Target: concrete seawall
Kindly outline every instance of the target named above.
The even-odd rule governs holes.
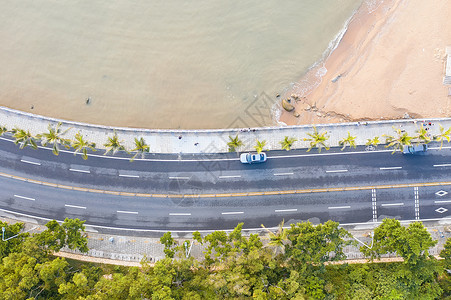
[[[265,150],[281,150],[281,142],[286,136],[298,139],[293,145],[292,149],[309,148],[309,142],[302,140],[314,131],[312,125],[276,127],[268,127],[233,129],[199,130],[166,130],[112,127],[68,121],[31,114],[0,106],[0,126],[6,126],[9,131],[15,127],[28,130],[34,135],[47,132],[49,124],[55,126],[58,122],[62,123],[61,130],[70,129],[63,137],[72,139],[78,131],[90,142],[96,143],[97,147],[102,149],[108,138],[116,132],[119,138],[127,149],[134,149],[134,138],[142,137],[150,147],[150,153],[206,153],[223,153],[228,151],[227,142],[229,142],[229,136],[235,137],[237,134],[244,144],[238,151],[253,151],[257,139],[261,141],[266,140]],[[356,144],[361,145],[365,144],[368,139],[378,136],[382,144],[386,140],[382,138],[383,134],[391,135],[395,133],[393,128],[400,128],[413,136],[424,122],[431,135],[439,134],[439,124],[448,129],[451,125],[451,118],[435,118],[431,119],[415,119],[392,120],[315,125],[319,132],[326,131],[330,137],[327,143],[331,146],[339,146],[339,141],[347,136],[348,132],[356,138]]]

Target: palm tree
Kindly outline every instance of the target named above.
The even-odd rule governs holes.
[[[7,129],[6,127],[7,126],[0,126],[0,136],[9,131]]]
[[[278,225],[278,229],[276,233],[274,233],[268,229],[262,224],[261,225],[268,233],[269,240],[268,246],[273,246],[274,248],[274,256],[280,248],[283,255],[285,247],[285,244],[288,239],[287,238],[287,231],[284,227],[284,220],[282,220],[282,222]]]
[[[72,142],[72,146],[75,150],[74,155],[81,151],[82,153],[82,157],[85,161],[88,158],[87,151],[89,149],[93,151],[96,151],[95,147],[95,143],[91,143],[84,140],[83,135],[78,132],[75,136],[74,140]]]
[[[444,131],[444,127],[440,124],[439,123],[440,129],[440,134],[436,136],[434,136],[434,140],[437,141],[441,142],[440,149],[441,149],[443,145],[443,141],[445,140],[449,143],[450,142],[451,128],[451,127],[447,129],[449,130]]]
[[[344,146],[340,149],[343,150],[344,150],[349,143],[350,148],[351,147],[356,148],[356,144],[355,142],[356,136],[351,136],[348,130],[348,136],[339,141],[339,144]]]
[[[330,136],[327,136],[327,131],[324,131],[320,133],[318,133],[317,129],[314,125],[313,127],[314,131],[313,133],[308,133],[306,134],[310,137],[308,138],[304,138],[304,141],[308,141],[310,142],[310,146],[308,150],[306,151],[308,152],[315,147],[319,148],[318,149],[318,152],[321,152],[321,149],[324,148],[329,151],[329,147],[326,143]]]
[[[294,142],[298,140],[295,138],[290,138],[287,136],[285,136],[284,140],[279,143],[282,145],[282,149],[286,150],[287,151],[291,150],[291,147]]]
[[[409,146],[411,145],[411,141],[414,137],[409,136],[407,132],[404,132],[399,129],[394,129],[397,134],[397,136],[392,136],[384,135],[382,136],[386,137],[386,141],[387,145],[384,147],[387,148],[393,147],[393,151],[392,154],[394,154],[398,148],[401,152],[402,150],[405,145]]]
[[[430,137],[428,132],[423,126],[423,124],[421,124],[421,128],[416,131],[417,133],[417,135],[413,138],[417,139],[417,143],[423,142],[423,143],[427,144],[431,142],[432,141],[431,137]]]
[[[124,146],[122,145],[122,141],[119,141],[116,131],[112,137],[108,137],[108,142],[104,144],[104,148],[105,146],[107,150],[104,154],[105,155],[109,153],[111,151],[113,155],[119,151],[124,151],[128,153]]]
[[[141,158],[144,158],[145,153],[148,152],[146,153],[150,152],[150,148],[149,145],[147,145],[142,137],[138,140],[137,138],[133,139],[135,140],[135,145],[136,147],[130,151],[135,152],[136,150],[136,154],[130,159],[130,161],[134,161],[135,157],[139,154],[141,154]]]
[[[376,145],[380,144],[379,136],[377,136],[372,139],[367,139],[367,141],[365,145],[368,146],[378,146]]]
[[[49,124],[47,133],[45,133],[37,135],[37,139],[41,139],[41,144],[46,147],[48,143],[53,144],[53,146],[52,151],[54,155],[59,155],[59,144],[63,145],[66,149],[70,149],[70,140],[60,137],[69,131],[71,129],[69,128],[63,132],[61,131],[60,127],[63,123],[59,122],[56,127],[53,127]]]
[[[264,149],[264,148],[266,144],[266,140],[263,140],[261,143],[257,138],[256,143],[257,143],[255,147],[254,145],[254,149],[258,152],[256,153],[260,153],[265,150]]]
[[[28,131],[22,130],[24,129],[15,128],[11,131],[13,132],[13,136],[15,139],[14,143],[17,144],[15,145],[20,144],[20,149],[22,149],[27,146],[30,145],[33,149],[37,149],[38,147],[36,142],[36,138]]]
[[[229,152],[234,152],[234,151],[241,146],[243,146],[243,142],[238,138],[238,133],[235,138],[231,138],[233,137],[229,136],[230,141],[227,144],[229,148]]]

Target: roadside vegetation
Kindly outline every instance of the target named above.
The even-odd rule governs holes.
[[[446,270],[451,268],[451,239],[447,241],[440,255],[444,260],[438,260],[429,254],[428,250],[436,244],[421,222],[414,222],[405,227],[398,220],[386,219],[375,229],[373,242],[361,246],[360,250],[370,261],[365,264],[349,264],[345,262],[345,247],[357,244],[350,233],[332,221],[316,225],[309,222],[291,224],[286,228],[283,222],[275,229],[263,228],[263,235],[242,233],[242,222],[232,232],[216,231],[203,236],[198,232],[193,233],[194,242],[204,245],[202,257],[197,259],[190,255],[191,241],[177,242],[168,231],[161,239],[166,257],[151,265],[145,261],[138,267],[115,267],[78,262],[51,255],[66,246],[84,252],[88,251],[83,221],[66,219],[62,225],[53,220],[46,225],[47,229],[39,234],[20,233],[24,224],[1,224],[5,229],[5,237],[19,236],[0,243],[0,299],[218,299],[424,299],[449,299],[451,292],[451,278]],[[404,262],[376,263],[380,256],[395,253],[403,258]]]
[[[96,144],[85,139],[79,132],[75,135],[73,140],[62,137],[72,128],[63,131],[59,128],[63,124],[59,123],[55,126],[49,125],[47,132],[35,135],[33,135],[27,130],[16,128],[10,130],[4,126],[0,126],[0,136],[4,134],[10,134],[14,138],[14,142],[22,149],[26,147],[30,147],[37,150],[39,141],[43,147],[51,144],[53,154],[58,155],[62,146],[67,149],[74,148],[74,155],[80,154],[84,160],[88,159],[88,153],[96,151]],[[382,142],[379,136],[367,139],[366,146],[375,149],[378,145],[383,144],[385,148],[393,149],[393,153],[402,150],[404,146],[409,146],[413,144],[436,142],[440,143],[440,149],[442,148],[445,141],[449,143],[451,139],[451,127],[445,130],[443,126],[439,124],[440,128],[440,133],[432,136],[422,124],[416,131],[414,135],[410,135],[404,130],[393,127],[393,133],[382,135]],[[135,137],[134,142],[134,147],[131,149],[127,149],[115,131],[112,135],[107,137],[107,141],[102,145],[105,149],[104,155],[121,153],[131,155],[130,161],[132,162],[138,157],[145,158],[146,154],[150,152],[150,145],[147,144],[143,137]],[[308,137],[300,138],[285,136],[283,140],[279,142],[280,149],[288,151],[292,149],[296,148],[296,142],[301,141],[308,142],[307,152],[316,149],[320,152],[324,149],[329,151],[330,147],[329,141],[330,136],[326,130],[320,131],[313,125],[313,132],[305,134]],[[338,143],[342,151],[347,147],[354,148],[358,147],[356,141],[357,137],[348,132],[347,136],[339,138]],[[230,136],[227,146],[229,152],[239,152],[245,145],[237,133],[236,137]],[[257,139],[253,149],[259,153],[265,150],[267,143],[266,139],[261,141]]]

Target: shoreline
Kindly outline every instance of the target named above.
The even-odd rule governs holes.
[[[297,119],[291,112],[282,111],[278,123],[290,125],[312,124],[411,118],[447,117],[451,115],[451,99],[447,95],[447,87],[442,83],[445,49],[451,42],[451,25],[447,12],[451,13],[451,6],[443,0],[436,1],[432,6],[420,1],[390,0],[381,2],[372,12],[365,1],[352,17],[340,42],[324,61],[315,65],[283,95],[282,99],[294,94],[300,98],[294,105],[299,116]],[[431,105],[425,108],[422,104],[426,98],[433,98]]]

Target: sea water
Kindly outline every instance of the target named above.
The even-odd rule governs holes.
[[[0,8],[0,105],[48,116],[84,122],[116,126],[155,128],[213,128],[267,126],[275,125],[270,106],[278,101],[276,96],[302,77],[311,66],[322,59],[333,46],[349,19],[363,0],[300,0],[286,1],[266,0],[228,1],[220,0],[198,1],[78,0],[39,1],[25,0],[1,0]],[[265,101],[265,105],[254,109],[264,117],[258,118],[249,113],[257,101]]]

